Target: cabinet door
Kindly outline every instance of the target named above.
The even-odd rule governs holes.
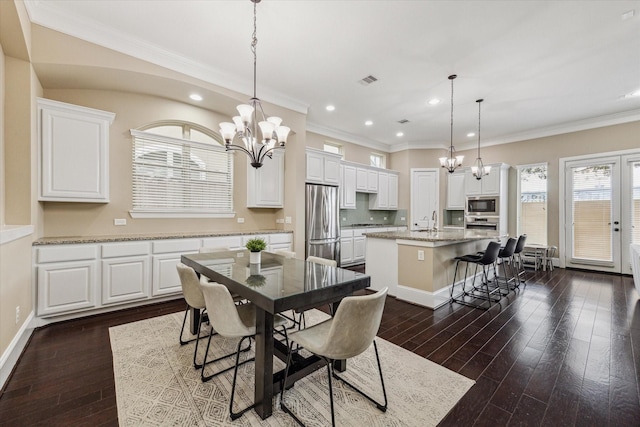
[[[398,210],[398,175],[392,174],[388,174],[388,206],[389,210]]]
[[[470,169],[466,169],[465,172],[465,177],[464,181],[465,189],[465,193],[467,196],[472,195],[482,195],[482,180],[477,180],[473,175]]]
[[[377,193],[379,188],[378,172],[374,170],[367,170],[367,191],[373,193]]]
[[[354,238],[341,238],[340,242],[341,244],[341,265],[347,264],[353,262],[353,246]]]
[[[109,126],[116,114],[44,99],[38,99],[39,161],[39,201],[56,201],[105,203],[109,201]]]
[[[203,239],[202,244],[202,248],[213,248],[233,250],[238,250],[243,248],[241,236],[220,236],[222,237],[207,238]]]
[[[358,262],[365,261],[366,245],[366,239],[365,235],[360,237],[353,237],[353,261]]]
[[[272,159],[266,158],[264,161],[263,166],[257,169],[252,167],[247,166],[247,208],[280,208],[284,207],[284,153],[281,151],[274,151]]]
[[[382,172],[378,172],[378,197],[377,208],[384,209],[388,208],[389,204],[389,174]]]
[[[325,156],[324,161],[324,183],[331,185],[340,185],[340,162],[339,158],[331,156]]]
[[[102,304],[106,305],[146,298],[149,296],[150,270],[150,260],[149,256],[138,256],[136,257],[116,258],[106,259],[102,260]]]
[[[464,210],[465,206],[465,173],[454,173],[452,174],[448,174],[447,193],[447,209],[457,209]]]
[[[492,167],[492,168],[489,174],[482,177],[481,181],[482,185],[482,195],[500,195],[500,174],[501,172],[500,167]]]
[[[343,170],[341,190],[342,194],[341,204],[341,208],[346,209],[356,209],[356,168],[352,166],[342,166]]]
[[[64,262],[41,265],[37,266],[38,286],[37,303],[39,316],[64,313],[97,307],[96,297],[97,281],[96,273],[97,269],[97,261],[81,261],[79,262]]]
[[[324,156],[320,153],[308,151],[306,153],[306,181],[320,184],[324,183]]]
[[[174,253],[172,254],[156,255],[152,257],[153,268],[152,277],[152,296],[160,296],[179,293],[182,292],[181,283],[177,272],[176,265],[180,262],[182,253]]]
[[[367,169],[358,167],[357,169],[356,167],[356,191],[363,192],[368,192],[369,187],[368,186],[368,171]]]

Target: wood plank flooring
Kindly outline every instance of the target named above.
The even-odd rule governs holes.
[[[379,336],[475,380],[477,382],[439,425],[446,426],[522,425],[561,426],[640,426],[640,305],[630,277],[559,269],[552,272],[530,273],[527,286],[486,312],[455,304],[433,311],[388,297]],[[117,426],[117,413],[108,327],[182,310],[185,302],[179,300],[60,323],[37,329],[0,396],[0,425],[22,426],[43,425]]]

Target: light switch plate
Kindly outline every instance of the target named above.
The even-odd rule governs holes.
[[[244,223],[245,221],[245,219],[243,218],[237,218],[237,223]]]
[[[114,219],[114,225],[117,226],[124,226],[127,224],[127,220],[123,218],[118,218]]]

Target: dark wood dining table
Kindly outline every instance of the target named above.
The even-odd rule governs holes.
[[[182,255],[181,259],[182,263],[193,268],[197,273],[226,286],[229,290],[254,304],[256,308],[255,364],[255,383],[254,398],[256,403],[255,410],[263,420],[273,413],[272,401],[283,385],[284,370],[274,372],[273,363],[274,356],[286,361],[288,348],[279,340],[273,338],[274,315],[292,310],[302,311],[328,304],[338,305],[341,299],[359,290],[370,287],[370,276],[338,267],[328,266],[266,252],[262,252],[260,265],[249,264],[249,252],[245,250]],[[287,382],[287,387],[312,372],[324,366],[324,362],[316,356],[305,357],[296,354]],[[336,368],[342,371],[347,367],[343,360]],[[192,318],[192,324],[197,324],[197,319]]]

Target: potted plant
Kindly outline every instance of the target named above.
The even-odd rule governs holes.
[[[245,246],[250,252],[250,264],[260,264],[260,252],[266,248],[266,242],[261,238],[254,238],[248,240]]]

